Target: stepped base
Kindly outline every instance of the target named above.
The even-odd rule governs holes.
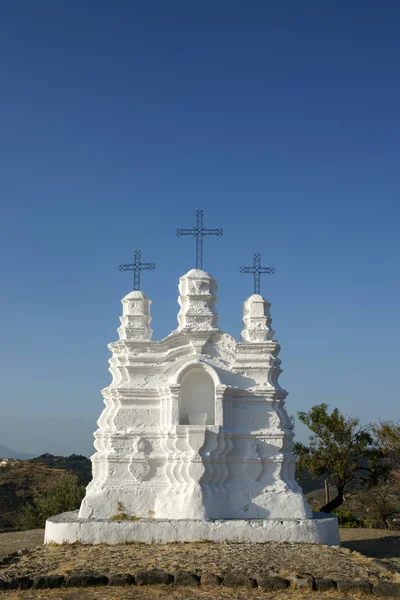
[[[106,519],[82,519],[78,517],[78,510],[51,517],[46,521],[45,532],[45,543],[69,543],[80,542],[84,544],[114,544],[136,542],[160,544],[178,542],[245,542],[264,543],[269,541],[280,542],[296,542],[335,545],[340,545],[338,525],[336,517],[321,513],[315,513],[312,519],[288,519],[216,520],[211,521],[195,520],[140,519],[135,521],[126,520],[118,521]]]

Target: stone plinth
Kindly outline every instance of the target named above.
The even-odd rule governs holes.
[[[321,543],[329,545],[340,545],[337,521],[336,517],[320,513],[311,519],[292,519],[218,520],[212,521],[179,519],[171,520],[157,520],[121,521],[78,519],[78,511],[65,513],[51,518],[46,522],[45,543],[74,543],[78,541],[84,544],[116,544],[130,542],[155,543],[193,542],[206,541],[219,543],[228,542],[242,542],[265,543],[265,541],[286,542]]]

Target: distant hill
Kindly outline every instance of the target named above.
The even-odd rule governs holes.
[[[74,454],[68,457],[55,456],[47,454],[28,460],[13,459],[8,465],[0,467],[0,532],[17,530],[17,518],[22,505],[31,502],[34,498],[47,490],[61,474],[63,470],[69,470],[77,474],[81,483],[87,485],[91,479],[91,461],[83,456]]]
[[[35,454],[19,453],[11,449],[6,447],[7,446],[0,445],[0,458],[11,458],[20,459],[22,460],[34,458]]]
[[[64,469],[69,470],[77,474],[81,483],[87,485],[92,477],[91,462],[86,456],[73,454],[67,457],[59,456],[55,456],[46,452],[45,454],[39,456],[31,459],[29,462],[43,465],[51,469]]]

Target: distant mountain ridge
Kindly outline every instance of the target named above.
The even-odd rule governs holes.
[[[5,446],[1,445],[0,446],[0,458],[7,458],[24,460],[29,459],[35,458],[37,455],[34,454],[22,453],[17,452]]]
[[[63,469],[72,471],[79,476],[80,483],[87,485],[92,477],[92,469],[91,462],[86,456],[74,454],[66,457],[62,456],[55,456],[49,453],[45,453],[37,457],[30,459],[29,462],[39,464],[51,469]]]

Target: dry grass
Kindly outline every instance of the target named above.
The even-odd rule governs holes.
[[[67,574],[88,572],[115,573],[134,573],[141,570],[162,569],[170,573],[185,570],[197,573],[212,572],[221,576],[231,570],[254,577],[263,574],[279,574],[285,577],[294,574],[309,573],[316,577],[331,578],[335,580],[346,579],[367,579],[374,582],[384,579],[391,579],[392,575],[385,567],[368,558],[350,550],[310,544],[282,543],[269,542],[264,544],[206,543],[182,543],[158,545],[154,544],[105,545],[87,546],[78,544],[58,546],[54,545],[42,546],[25,555],[15,564],[0,569],[0,577],[6,578],[24,575]]]
[[[265,593],[260,590],[231,590],[223,587],[213,588],[176,588],[172,586],[159,586],[140,588],[134,587],[109,587],[74,589],[11,591],[0,592],[2,600],[64,600],[186,600],[190,599],[207,600],[273,600],[341,600],[348,598],[361,600],[362,596],[341,594],[332,592],[322,594],[314,592],[302,594],[294,590],[277,593]],[[108,564],[113,566],[113,572],[131,571],[121,567],[141,564],[140,549],[156,554],[165,547],[140,545],[85,547],[78,544],[73,546],[52,546],[35,551],[20,562],[20,566],[28,567],[30,556],[35,564],[43,558],[43,550],[48,553],[47,560],[53,555],[50,572],[66,573],[77,570],[101,570],[101,560],[107,559]],[[346,579],[345,570],[356,568],[360,578],[374,579],[371,573],[378,575],[384,573],[390,577],[383,567],[379,568],[366,556],[344,550],[329,549],[316,546],[292,545],[298,548],[303,558],[303,564],[310,573],[315,562],[327,549],[328,553],[318,567],[328,578],[332,571],[332,552],[338,561],[333,570],[338,572],[337,579]],[[212,544],[169,544],[170,565],[181,566],[181,557],[192,560],[192,569],[198,572],[201,568],[196,552],[204,553],[207,557],[207,566],[214,571],[221,569],[230,552],[231,568],[244,567],[243,560],[235,554],[246,545]],[[379,530],[347,529],[341,531],[342,542],[350,548],[389,560],[393,563],[400,558],[400,538],[397,532],[387,532]],[[271,552],[268,556],[264,551],[264,557],[258,555],[260,545],[252,545],[252,549],[248,549],[246,560],[254,564],[259,561],[265,571],[269,571],[276,567],[282,557]],[[0,538],[0,549],[4,537],[12,551],[24,546],[21,534],[3,534]],[[153,560],[152,565],[162,568],[156,555]],[[195,555],[190,558],[190,553],[196,545]],[[291,563],[291,571],[295,570],[295,563]],[[12,543],[11,536],[15,536],[14,547]],[[46,572],[45,563],[40,572]],[[221,547],[226,556],[221,555]],[[290,554],[286,554],[286,559],[290,558]],[[212,554],[216,551],[219,557]],[[280,565],[280,573],[284,564]],[[24,569],[19,569],[22,575]]]
[[[361,596],[341,594],[337,592],[328,593],[300,593],[294,590],[276,593],[265,593],[260,590],[231,590],[223,587],[213,588],[176,588],[164,586],[155,586],[150,588],[122,587],[111,587],[76,589],[11,591],[2,593],[2,600],[137,600],[187,600],[191,599],[206,600],[331,600],[356,599],[360,600]]]

